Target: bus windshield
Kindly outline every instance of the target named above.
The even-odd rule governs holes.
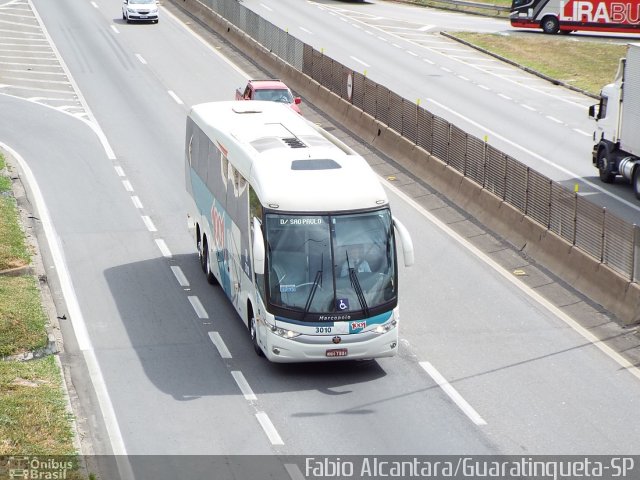
[[[356,313],[360,316],[367,316],[383,310],[388,310],[397,304],[396,258],[391,214],[388,208],[374,211],[336,215],[266,214],[266,231],[268,263],[269,267],[266,280],[270,306],[280,310],[288,310],[280,314],[299,319],[322,319],[322,315],[338,313]]]

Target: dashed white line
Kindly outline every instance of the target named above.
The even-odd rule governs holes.
[[[403,48],[402,46],[395,43],[390,44],[395,47],[400,49]]]
[[[512,100],[512,98],[502,93],[499,93],[498,96],[504,99],[508,100]]]
[[[118,34],[120,33],[118,29],[114,25],[110,25],[110,27],[114,32],[114,33]]]
[[[119,177],[125,177],[125,175],[124,171],[121,166],[114,166],[114,168],[116,172]]]
[[[414,53],[413,51],[407,50],[406,49],[406,53],[415,57],[418,57],[418,54]]]
[[[485,90],[489,91],[490,89],[490,87],[480,84],[478,84],[478,87]]]
[[[141,54],[135,54],[136,58],[143,64],[147,64],[146,60],[143,58]]]
[[[145,225],[150,232],[155,232],[158,230],[157,229],[154,224],[150,217],[145,215],[142,215],[141,217]]]
[[[189,281],[188,280],[179,266],[171,266],[171,269],[179,284],[183,287],[189,287],[190,285]]]
[[[124,187],[127,192],[133,192],[133,187],[129,180],[123,180],[122,183]]]
[[[256,401],[257,399],[256,395],[253,392],[247,381],[241,371],[231,371],[231,374],[238,385],[238,386],[243,394],[245,399],[249,401]]]
[[[585,136],[592,137],[592,133],[589,133],[577,128],[575,128],[572,130],[580,134]]]
[[[438,372],[436,368],[428,362],[419,362],[420,365],[465,414],[477,425],[486,425],[486,422],[473,408],[445,378]]]
[[[384,42],[388,42],[388,40],[382,37],[378,36],[377,39]]]
[[[131,197],[132,203],[134,204],[135,208],[140,209],[144,208],[138,196],[134,195],[132,196]]]
[[[170,90],[169,89],[168,93],[174,100],[177,104],[181,105],[185,103],[172,91]]]
[[[446,72],[450,73],[453,71],[448,68],[444,67],[440,67],[441,69],[442,70]]]
[[[188,299],[197,315],[200,319],[207,319],[210,317],[209,316],[204,307],[197,296],[188,296]]]
[[[563,123],[563,121],[556,118],[552,116],[548,115],[547,114],[546,118],[556,123],[561,124]]]
[[[366,67],[370,67],[370,65],[356,57],[352,56],[350,56],[350,58],[357,62]]]
[[[466,77],[462,75],[457,75],[458,77],[459,78],[465,81],[469,81],[469,78]]]
[[[434,65],[435,63],[435,62],[429,59],[425,58],[423,58],[423,61],[431,65]]]
[[[99,7],[97,3],[93,1],[92,0],[91,4],[94,8],[98,9]]]
[[[530,111],[534,111],[535,113],[536,109],[535,108],[525,104],[521,104],[522,107]]]
[[[313,34],[313,32],[303,27],[299,27],[300,29],[301,30],[309,34]]]
[[[233,358],[231,354],[219,333],[217,332],[207,332],[211,340],[216,347],[221,357],[226,359]]]
[[[262,3],[261,2],[260,6],[269,11],[274,11],[271,8],[266,5]]]
[[[265,412],[256,412],[256,417],[272,444],[273,445],[284,445],[284,443],[268,416]]]
[[[166,244],[166,242],[162,239],[155,239],[155,242],[162,254],[165,258],[172,258],[172,253]]]

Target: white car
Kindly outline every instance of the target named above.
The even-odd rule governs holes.
[[[157,23],[159,18],[158,16],[159,10],[157,0],[124,0],[122,7],[122,18],[129,23],[133,21],[148,21]]]

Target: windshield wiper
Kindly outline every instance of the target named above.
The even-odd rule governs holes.
[[[366,299],[360,284],[355,268],[349,267],[349,276],[351,284],[355,291],[359,302],[364,313],[368,317],[370,314]]]
[[[321,258],[321,268],[317,272],[310,292],[305,305],[303,317],[304,319],[309,311],[318,286],[322,284],[323,270],[324,263],[323,261],[324,253],[322,253]]]

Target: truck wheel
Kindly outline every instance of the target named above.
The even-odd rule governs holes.
[[[257,325],[256,321],[255,316],[252,311],[250,311],[249,324],[249,331],[254,350],[259,357],[264,357],[264,353],[260,347],[257,340]]]
[[[636,166],[635,170],[634,171],[632,182],[633,190],[636,197],[636,198],[640,200],[640,166]]]
[[[559,22],[557,18],[552,16],[548,16],[543,18],[541,23],[541,27],[544,32],[548,34],[554,34],[558,33],[559,29]]]
[[[601,181],[605,183],[612,183],[615,178],[615,174],[612,173],[613,165],[609,160],[606,149],[602,148],[599,152],[598,157],[598,162],[599,176]]]

